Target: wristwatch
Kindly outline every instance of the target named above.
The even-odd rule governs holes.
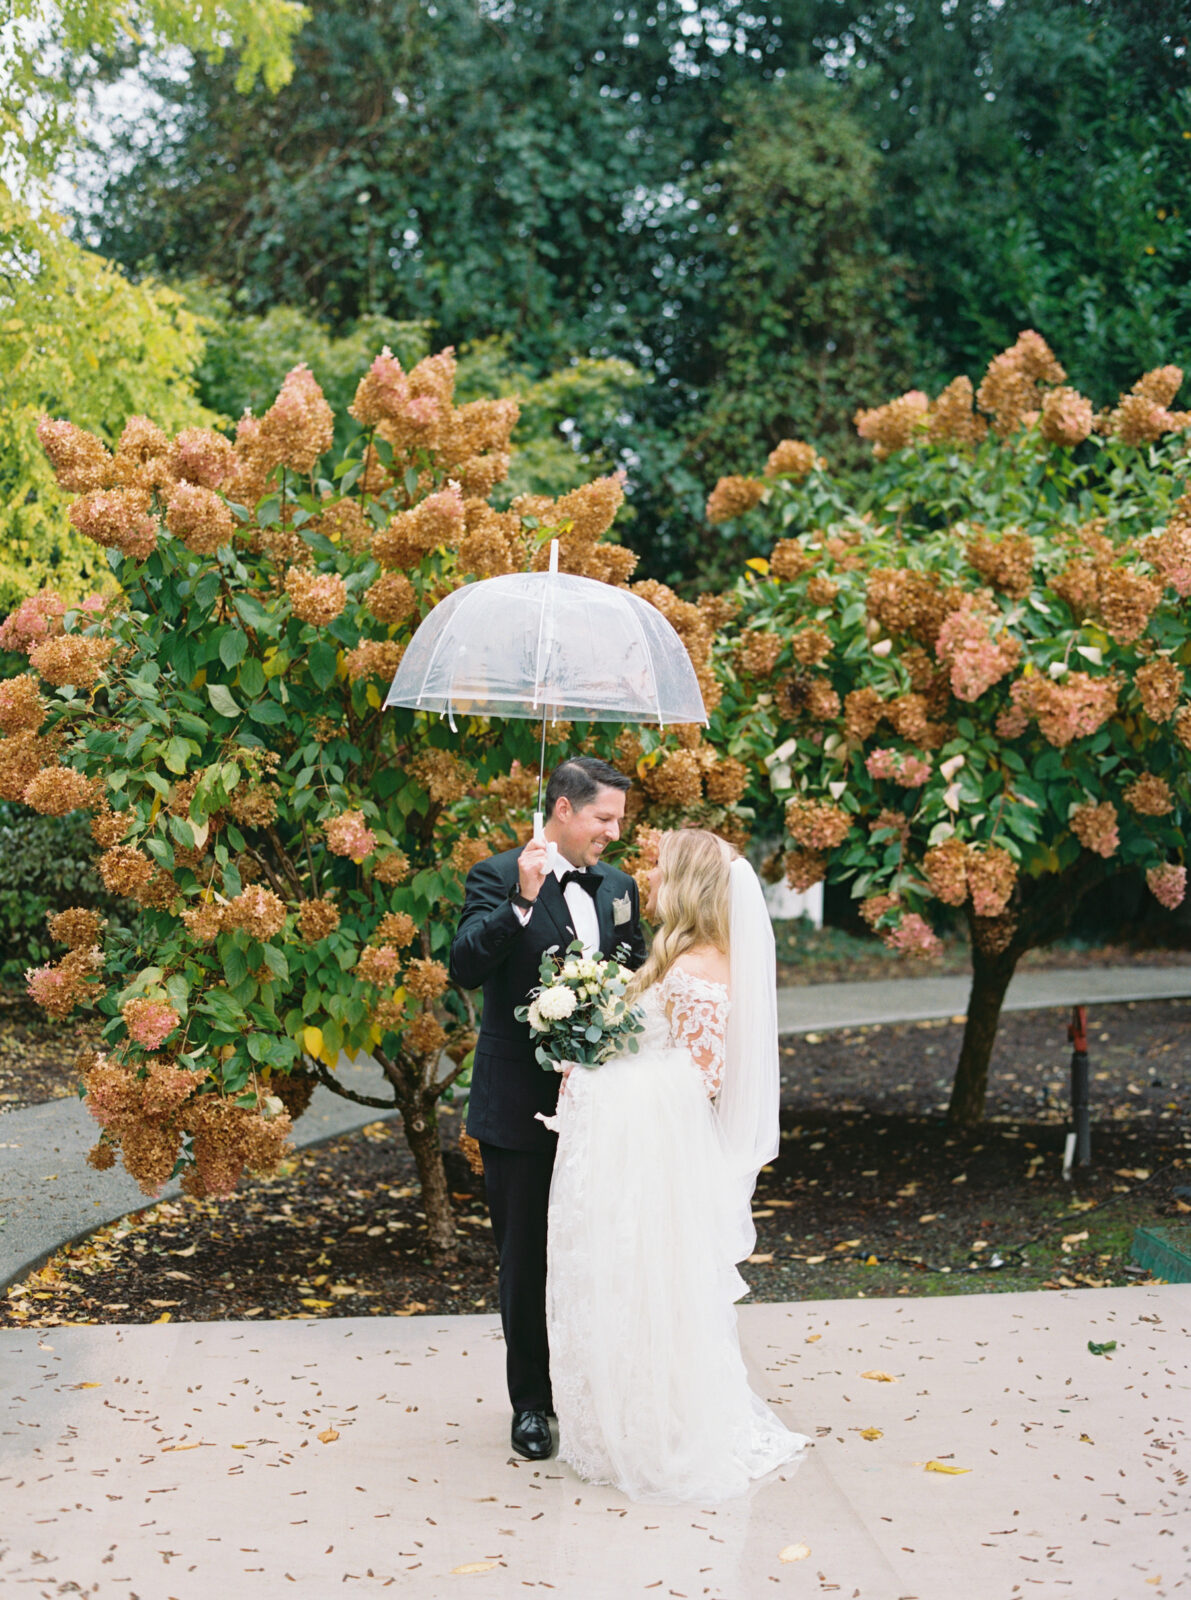
[[[510,901],[515,905],[526,911],[532,910],[536,902],[525,896],[520,890],[519,885],[515,884],[511,890],[509,896]]]

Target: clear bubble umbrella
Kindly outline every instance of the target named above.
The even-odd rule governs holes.
[[[406,651],[383,704],[445,714],[452,724],[458,714],[542,720],[542,767],[547,723],[561,719],[672,724],[706,723],[707,717],[693,665],[677,633],[657,609],[628,590],[557,571],[557,542],[553,542],[549,570],[494,577],[463,586],[439,603],[421,623]]]

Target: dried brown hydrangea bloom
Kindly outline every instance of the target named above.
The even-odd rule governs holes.
[[[286,906],[274,892],[254,883],[231,899],[223,909],[224,928],[239,928],[264,941],[271,939],[285,927]]]
[[[881,696],[875,689],[868,687],[848,692],[844,698],[845,732],[849,740],[866,741],[876,730],[884,714],[885,704]]]
[[[795,659],[804,666],[815,666],[821,663],[831,652],[833,648],[832,641],[822,629],[813,626],[800,629],[791,634],[789,640],[791,651]]]
[[[1014,345],[993,358],[977,392],[977,402],[981,409],[992,415],[994,431],[1002,438],[1007,438],[1040,412],[1044,401],[1043,383],[1049,387],[1063,384],[1067,375],[1041,336],[1031,329],[1020,333]]]
[[[968,849],[959,838],[953,835],[923,853],[922,870],[934,895],[945,904],[958,906],[964,903],[968,894],[967,867]]]
[[[371,542],[372,553],[383,568],[395,570],[416,566],[424,555],[439,546],[456,549],[465,531],[465,503],[458,486],[453,485],[428,496],[411,509],[396,514],[385,527],[373,535]]]
[[[449,984],[448,970],[439,962],[431,959],[414,959],[407,964],[403,979],[403,985],[410,994],[424,1002],[430,1002],[445,992]]]
[[[397,949],[390,944],[368,945],[361,953],[354,970],[361,980],[379,988],[392,987],[400,968],[401,958]]]
[[[1145,631],[1153,612],[1161,600],[1162,586],[1154,580],[1133,572],[1115,567],[1101,573],[1098,588],[1098,611],[1106,629],[1118,644],[1131,643]]]
[[[971,382],[966,376],[959,376],[945,387],[930,408],[927,432],[931,442],[953,442],[965,444],[979,444],[987,436],[987,424],[973,409],[974,394]]]
[[[1183,676],[1176,664],[1165,656],[1160,656],[1143,665],[1133,675],[1146,715],[1155,723],[1167,722],[1174,716],[1183,684]]]
[[[171,475],[177,479],[212,490],[219,489],[231,475],[236,465],[236,452],[229,440],[213,430],[205,428],[186,428],[177,434],[169,450],[168,467]]]
[[[1122,797],[1127,805],[1140,815],[1162,817],[1174,810],[1174,798],[1166,781],[1154,774],[1145,773],[1123,791]]]
[[[771,576],[787,581],[797,580],[814,566],[814,557],[805,550],[797,538],[788,538],[777,541],[769,558],[769,571]]]
[[[223,908],[215,901],[205,901],[194,907],[182,911],[181,918],[191,937],[201,943],[211,943],[223,928]]]
[[[364,602],[367,607],[378,620],[390,625],[399,624],[415,614],[418,608],[417,596],[412,584],[404,574],[389,572],[383,574],[365,591]]]
[[[299,934],[303,941],[310,944],[316,943],[338,928],[340,921],[340,913],[333,899],[324,897],[299,902],[297,914]]]
[[[1095,678],[1083,672],[1070,672],[1062,684],[1038,675],[1020,678],[1011,685],[1010,692],[1014,706],[1036,720],[1041,733],[1054,747],[1063,747],[1078,738],[1091,737],[1115,712],[1122,680],[1113,674]]]
[[[720,594],[704,593],[699,596],[697,604],[710,632],[714,632],[723,627],[739,613],[742,602],[737,596],[730,594]]]
[[[591,481],[578,487],[552,502],[541,497],[520,497],[514,501],[511,508],[518,516],[533,515],[545,526],[557,530],[561,548],[564,553],[568,545],[593,544],[599,541],[609,529],[624,500],[624,481],[622,473],[615,473]],[[547,557],[549,549],[543,548]]]
[[[371,1012],[371,1021],[382,1034],[389,1032],[400,1032],[406,1021],[406,1009],[404,1000],[388,997],[380,1001]]]
[[[24,791],[23,802],[41,815],[62,816],[74,810],[88,808],[95,804],[97,797],[97,782],[70,768],[55,765],[42,768],[30,780]]]
[[[173,487],[167,503],[166,525],[171,534],[180,539],[195,554],[206,556],[213,555],[223,546],[230,543],[234,535],[235,524],[227,505],[214,490],[182,482]]]
[[[99,681],[116,645],[115,640],[70,634],[45,639],[30,652],[30,663],[43,678],[56,687],[71,686],[83,689],[93,688]]]
[[[117,844],[103,853],[98,860],[98,867],[106,888],[112,893],[139,900],[152,882],[155,870],[153,862],[142,852],[134,847]]]
[[[105,1171],[110,1169],[115,1165],[116,1157],[115,1150],[111,1142],[101,1136],[100,1140],[88,1150],[85,1158],[88,1165],[98,1171]]]
[[[349,680],[353,683],[369,678],[379,678],[386,683],[390,682],[395,674],[405,651],[405,645],[395,640],[384,641],[366,640],[346,654],[345,664]]]
[[[1008,852],[993,844],[968,847],[966,865],[967,879],[972,898],[973,911],[978,917],[996,917],[1005,911],[1017,879],[1017,865]]]
[[[112,461],[111,453],[96,436],[64,419],[54,421],[44,414],[37,423],[37,437],[50,462],[59,486],[71,493],[85,493],[101,488],[107,483]]]
[[[800,796],[788,801],[785,812],[786,828],[797,843],[810,850],[829,850],[841,844],[851,830],[853,820],[849,813],[830,801],[812,799]]]
[[[103,991],[90,989],[87,980],[102,969],[102,957],[98,948],[70,950],[58,964],[27,970],[25,975],[28,995],[51,1017],[57,1020],[64,1019],[80,1000],[98,998]]]
[[[51,939],[72,949],[90,949],[98,945],[102,923],[99,913],[89,908],[73,907],[48,916],[48,926]]]
[[[782,867],[786,883],[795,891],[804,892],[825,878],[827,867],[827,855],[821,852],[804,850],[788,851],[782,858]]]
[[[94,491],[73,502],[68,511],[69,519],[79,532],[103,547],[115,549],[138,561],[146,559],[157,547],[158,521],[149,513],[150,499],[149,492],[141,488],[114,488]]]
[[[877,568],[870,573],[866,582],[866,604],[868,613],[891,633],[907,635],[933,649],[943,622],[960,603],[965,591],[951,586],[943,589],[933,575],[906,569]]]
[[[642,781],[646,792],[650,798],[659,804],[675,806],[690,806],[698,803],[702,797],[702,775],[699,762],[693,752],[680,749],[668,754],[656,765],[647,769]]]
[[[1072,388],[1061,385],[1047,393],[1043,399],[1039,431],[1048,442],[1072,449],[1089,437],[1093,429],[1095,418],[1091,402]]]
[[[369,546],[376,528],[366,515],[357,500],[348,498],[326,505],[320,514],[317,524],[318,531],[333,542],[344,544],[353,554],[362,554]]]
[[[965,551],[968,561],[993,588],[1013,598],[1024,598],[1031,590],[1035,553],[1032,539],[1019,529],[1006,529],[994,538],[980,535],[965,542]]]
[[[816,468],[825,465],[810,444],[797,440],[783,439],[768,456],[764,475],[767,479],[782,476],[805,478]]]
[[[757,505],[765,493],[766,485],[763,480],[736,475],[729,475],[720,478],[706,501],[705,515],[708,522],[715,525],[732,520],[746,513]]]
[[[479,862],[489,859],[493,853],[493,846],[489,839],[481,837],[465,837],[457,840],[451,850],[450,861],[455,870],[464,876]]]
[[[463,797],[474,780],[474,773],[449,750],[432,749],[418,753],[410,763],[409,771],[427,791],[433,802],[449,804]]]
[[[303,475],[310,474],[319,460],[331,447],[333,441],[334,415],[309,367],[302,363],[287,372],[276,400],[260,420],[260,441],[272,466],[280,465]]]
[[[808,603],[816,607],[823,607],[831,605],[839,593],[839,585],[821,574],[815,574],[809,578],[806,591]]]
[[[780,635],[771,631],[749,628],[735,645],[735,655],[740,670],[752,676],[763,678],[772,673],[782,652],[784,641]]]
[[[23,732],[36,733],[44,721],[48,706],[39,692],[37,678],[31,673],[23,673],[0,682],[0,727],[7,735]]]
[[[287,1142],[292,1129],[291,1117],[285,1112],[270,1117],[261,1110],[235,1104],[216,1095],[204,1095],[190,1100],[181,1115],[181,1124],[193,1134],[195,1163],[183,1176],[183,1191],[196,1197],[226,1198],[232,1194],[243,1172],[268,1173],[288,1152]]]
[[[883,716],[900,736],[912,743],[924,745],[929,725],[927,703],[923,695],[912,692],[895,697],[884,704],[882,708]]]
[[[627,585],[639,562],[637,553],[621,545],[601,543],[592,547],[585,565],[584,575],[613,586],[623,587]]]
[[[413,918],[404,912],[392,912],[384,914],[368,939],[371,944],[386,944],[400,950],[412,944],[417,935],[417,925]]]
[[[407,1026],[405,1033],[405,1043],[411,1051],[418,1055],[426,1056],[439,1054],[447,1042],[448,1035],[431,1011],[424,1011]]]
[[[391,887],[400,884],[406,880],[410,872],[410,863],[405,853],[399,850],[391,850],[378,855],[370,866],[371,876],[381,883]]]
[[[1174,731],[1176,736],[1186,749],[1191,750],[1191,704],[1181,707],[1174,720]]]
[[[343,579],[336,573],[313,573],[301,567],[290,567],[285,574],[285,592],[289,597],[294,615],[303,621],[319,627],[326,627],[342,613],[347,601],[346,587]]]
[[[840,715],[841,707],[840,697],[825,678],[815,676],[804,681],[804,695],[803,702],[807,715],[812,719],[819,722],[833,721]]]
[[[1186,428],[1191,422],[1191,415],[1185,412],[1173,412],[1169,408],[1182,382],[1183,372],[1179,367],[1171,365],[1150,371],[1137,381],[1128,393],[1121,396],[1118,405],[1098,421],[1102,431],[1126,444],[1135,446],[1155,442],[1166,433]]]
[[[1111,803],[1105,802],[1097,804],[1089,802],[1075,807],[1070,816],[1069,825],[1073,834],[1085,848],[1104,858],[1110,858],[1119,848],[1118,815]]]
[[[237,822],[247,827],[264,828],[273,822],[277,815],[277,791],[272,787],[261,783],[242,788],[238,787],[233,791],[228,803],[228,809]]]
[[[518,557],[522,552],[514,542],[520,525],[517,518],[508,513],[499,513],[480,502],[483,512],[470,509],[477,502],[468,500],[467,531],[458,546],[458,568],[461,573],[473,574],[481,578],[504,575],[517,570],[520,564]]]
[[[742,797],[748,785],[749,773],[746,765],[733,757],[722,757],[703,774],[707,799],[717,804],[733,804]]]
[[[1076,623],[1096,613],[1099,588],[1099,580],[1096,567],[1090,563],[1078,560],[1072,560],[1050,578],[1050,587],[1068,606]]]
[[[879,407],[858,410],[853,418],[858,434],[873,444],[873,456],[880,461],[927,435],[930,398],[922,391],[912,390]]]

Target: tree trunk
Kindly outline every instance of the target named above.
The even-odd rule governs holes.
[[[948,1109],[948,1122],[956,1126],[973,1126],[984,1118],[989,1063],[995,1041],[1003,1000],[1022,950],[1011,942],[1001,949],[990,949],[977,924],[998,919],[972,918],[973,931],[972,944],[973,978],[962,1044]]]
[[[435,1096],[421,1096],[412,1105],[400,1104],[405,1137],[415,1160],[426,1218],[427,1241],[434,1256],[441,1261],[455,1257],[457,1246],[456,1226],[446,1177],[437,1118],[437,1102]]]

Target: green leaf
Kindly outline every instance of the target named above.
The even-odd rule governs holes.
[[[240,670],[239,685],[244,695],[251,699],[256,697],[263,691],[266,681],[266,675],[260,661],[253,657],[244,662]]]
[[[240,715],[240,707],[231,692],[226,685],[208,683],[207,688],[208,697],[212,707],[219,715],[230,718],[234,718]]]
[[[311,647],[308,658],[311,677],[319,689],[326,690],[335,679],[337,666],[337,652],[333,645],[321,640]]]
[[[243,659],[247,651],[248,645],[247,635],[239,628],[229,627],[222,634],[219,641],[219,657],[224,666],[230,670],[235,668]]]
[[[170,771],[178,775],[184,774],[186,770],[188,757],[191,751],[191,742],[176,736],[168,740],[163,751],[163,760]]]

